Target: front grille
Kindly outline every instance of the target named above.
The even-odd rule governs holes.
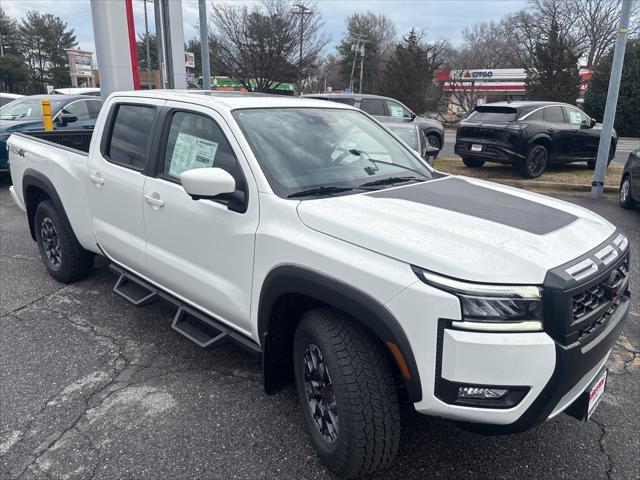
[[[584,291],[573,296],[573,320],[578,321],[587,316],[599,307],[609,302],[605,291],[604,282],[600,282]]]
[[[609,320],[622,302],[628,300],[629,256],[627,252],[620,252],[617,259],[606,264],[594,254],[589,254],[571,263],[556,268],[549,272],[543,286],[544,293],[545,329],[552,337],[562,345],[587,344],[598,337],[602,331],[606,330]],[[588,259],[595,265],[586,276],[574,277],[571,272],[573,268]]]

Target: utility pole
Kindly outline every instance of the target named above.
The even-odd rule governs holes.
[[[363,42],[360,48],[360,53],[361,57],[360,68],[359,89],[359,93],[362,93],[363,81],[363,71],[364,59],[365,51],[364,42]]]
[[[151,72],[150,63],[151,62],[150,55],[150,48],[149,29],[148,25],[147,2],[150,0],[142,0],[144,4],[144,18],[146,41],[146,61],[147,83],[147,89],[151,89],[151,83],[150,70]]]
[[[608,89],[606,104],[600,137],[595,171],[592,183],[592,189],[591,193],[593,198],[602,198],[604,183],[609,155],[613,127],[623,66],[624,56],[630,18],[631,8],[633,0],[623,0],[619,25]]]
[[[298,9],[296,10],[292,10],[291,14],[300,16],[300,33],[299,56],[299,75],[302,75],[302,64],[303,52],[304,30],[304,19],[305,15],[312,15],[313,11],[308,7],[301,3],[293,5]],[[303,84],[303,80],[301,77],[300,84],[300,93],[302,93]]]
[[[206,9],[206,0],[199,0],[199,15],[200,31],[201,53],[201,61],[203,82],[202,87],[203,90],[211,90],[210,79],[211,75],[210,68],[209,47],[208,40],[208,29]]]
[[[364,48],[364,40],[365,36],[361,34],[353,34],[352,36],[356,41],[355,45],[352,45],[351,49],[354,51],[354,59],[352,64],[352,68],[350,78],[350,87],[352,94],[353,92],[354,81],[355,65],[356,65],[358,52],[360,51],[361,42],[363,43],[362,48]],[[361,74],[362,72],[362,63],[361,65]]]

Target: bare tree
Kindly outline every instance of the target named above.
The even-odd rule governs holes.
[[[213,59],[215,71],[229,76],[240,82],[249,91],[267,92],[286,82],[296,82],[308,76],[314,69],[326,41],[320,32],[322,21],[314,3],[305,2],[305,6],[311,9],[315,14],[305,17],[304,35],[302,39],[299,20],[296,16],[291,14],[291,4],[284,0],[264,0],[251,8],[227,3],[213,3],[210,18],[215,55]],[[299,54],[302,41],[302,55]]]
[[[518,54],[518,44],[508,35],[512,27],[509,16],[499,22],[487,22],[474,24],[469,27],[464,27],[463,34],[464,43],[459,55],[468,56],[474,56],[477,63],[475,67],[490,68],[515,68],[521,66],[521,55]]]
[[[621,10],[621,0],[573,0],[582,43],[584,44],[587,66],[595,66],[615,43],[617,28],[619,23]],[[640,2],[636,1],[633,6],[630,36],[637,35],[640,31]]]

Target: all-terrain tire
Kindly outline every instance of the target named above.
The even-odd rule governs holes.
[[[40,203],[35,211],[34,225],[36,240],[42,260],[51,276],[63,283],[72,283],[85,277],[93,270],[94,254],[83,249],[79,244],[65,221],[49,199]]]
[[[398,449],[400,437],[400,414],[397,394],[390,362],[382,344],[367,330],[346,316],[330,308],[320,307],[304,314],[296,330],[294,341],[294,362],[296,385],[308,432],[321,460],[340,478],[355,478],[388,467],[394,459]],[[332,442],[317,423],[312,414],[312,410],[317,413],[318,407],[312,407],[309,398],[320,398],[308,394],[308,388],[313,388],[310,379],[319,376],[306,374],[309,356],[311,351],[320,353],[322,367],[318,369],[326,372],[329,383],[322,387],[322,397],[336,401],[327,403],[335,405],[336,438]]]

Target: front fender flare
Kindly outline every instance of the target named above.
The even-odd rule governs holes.
[[[306,296],[333,307],[357,320],[376,335],[394,357],[387,342],[392,342],[396,344],[405,360],[410,374],[410,378],[403,378],[409,398],[412,402],[419,402],[422,397],[421,385],[417,365],[409,342],[400,324],[386,307],[363,291],[338,279],[326,275],[320,272],[298,265],[282,265],[273,269],[266,277],[261,291],[258,312],[258,332],[264,352],[263,359],[265,370],[265,382],[269,382],[268,368],[271,357],[269,341],[269,333],[272,328],[273,311],[277,301],[282,295],[297,294]]]

